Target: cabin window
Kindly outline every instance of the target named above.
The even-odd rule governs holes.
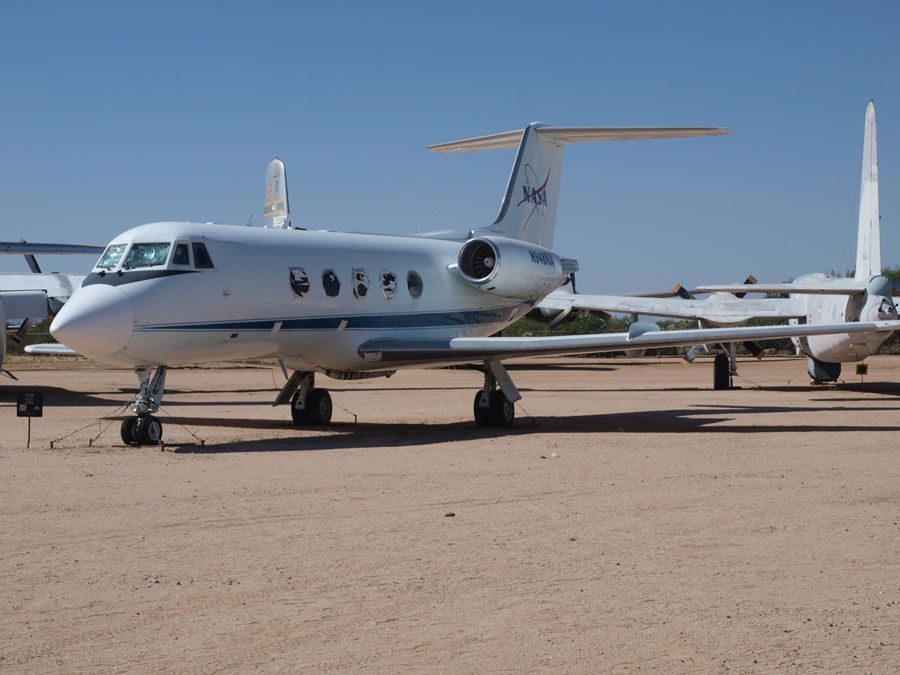
[[[108,246],[95,267],[106,270],[110,270],[116,267],[121,259],[128,245],[126,244],[114,244]]]
[[[397,279],[396,274],[386,269],[381,269],[380,276],[381,290],[386,300],[392,300],[396,297],[397,291]]]
[[[354,297],[358,299],[367,299],[369,290],[369,279],[364,269],[360,268],[353,268],[352,274],[353,276],[353,288],[352,288]]]
[[[407,276],[407,284],[410,295],[414,298],[418,298],[421,296],[423,289],[423,282],[421,276],[416,271],[410,270]]]
[[[310,291],[310,284],[308,276],[303,267],[289,267],[290,277],[290,285],[295,295],[302,297]]]
[[[322,278],[323,287],[327,296],[332,297],[337,297],[340,292],[340,281],[334,270],[329,268],[323,271]]]
[[[189,246],[185,243],[177,243],[174,250],[172,263],[178,265],[190,265],[189,252]]]
[[[134,243],[123,261],[123,269],[132,269],[142,267],[156,266],[165,264],[170,247],[170,243]]]
[[[214,267],[213,262],[210,257],[205,244],[196,242],[192,244],[195,267],[199,269],[213,269]]]

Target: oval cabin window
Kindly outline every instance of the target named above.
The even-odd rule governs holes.
[[[418,298],[421,296],[423,289],[423,282],[421,276],[416,272],[412,270],[408,272],[407,279],[407,284],[410,295],[414,298]]]
[[[340,282],[334,270],[329,268],[323,271],[322,278],[323,287],[327,296],[330,297],[337,297],[340,292]]]

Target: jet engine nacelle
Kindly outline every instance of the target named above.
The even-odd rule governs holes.
[[[501,237],[479,237],[470,240],[461,248],[458,258],[458,269],[467,281],[481,290],[499,296],[519,299],[543,296],[562,285],[568,277],[568,273],[563,271],[562,261],[556,253],[535,244]]]

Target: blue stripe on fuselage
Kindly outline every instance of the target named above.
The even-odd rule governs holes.
[[[271,331],[280,321],[282,330],[337,330],[342,321],[346,321],[345,329],[427,328],[450,327],[509,322],[520,309],[534,304],[530,302],[523,305],[518,305],[487,309],[418,313],[400,313],[281,318],[255,319],[192,323],[166,324],[135,326],[135,331]]]

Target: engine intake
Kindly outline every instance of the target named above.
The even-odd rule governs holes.
[[[470,283],[483,291],[505,297],[521,299],[542,296],[560,286],[566,279],[568,275],[559,256],[548,249],[526,242],[499,237],[480,237],[467,241],[460,250],[458,257],[458,268],[463,277]]]

